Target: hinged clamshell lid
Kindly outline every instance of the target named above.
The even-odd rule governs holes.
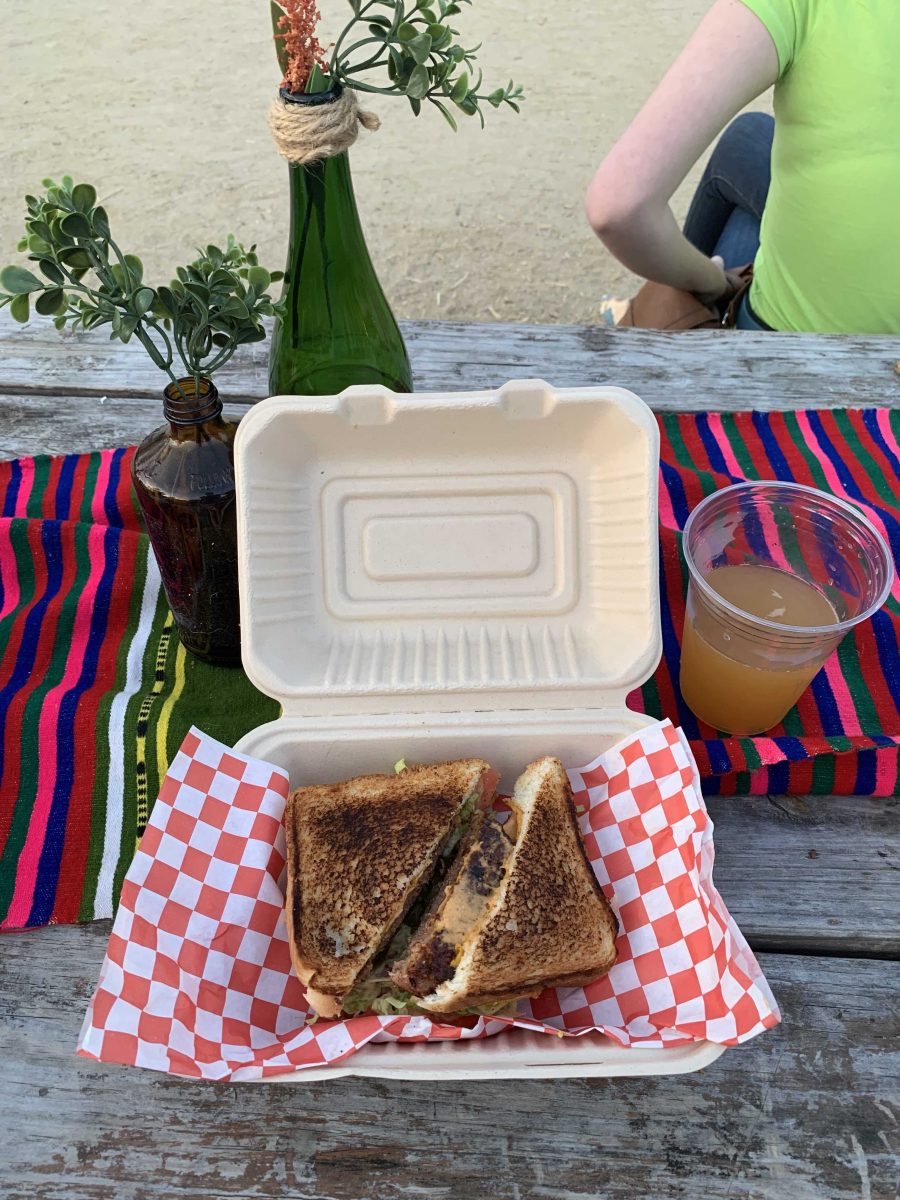
[[[335,397],[272,397],[253,407],[241,422],[235,444],[244,668],[258,688],[281,702],[286,714],[317,714],[624,707],[626,694],[652,674],[661,652],[657,568],[658,425],[637,396],[620,388],[555,389],[540,380],[521,380],[491,392],[399,395],[378,387],[354,387]]]

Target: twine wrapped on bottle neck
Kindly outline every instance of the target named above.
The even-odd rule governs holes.
[[[374,132],[380,127],[380,121],[376,114],[361,109],[354,92],[337,84],[329,92],[294,94],[283,89],[268,111],[268,125],[279,153],[290,163],[301,165],[332,157],[346,151],[356,141],[360,126]]]

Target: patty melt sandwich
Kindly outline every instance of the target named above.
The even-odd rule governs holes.
[[[359,1012],[493,1013],[549,987],[582,985],[608,972],[616,958],[617,921],[596,881],[581,840],[567,775],[558,758],[541,758],[523,772],[505,811],[494,811],[492,795],[498,778],[483,759],[410,767],[395,776],[368,776],[328,787],[300,788],[289,797],[286,815],[288,862],[287,919],[294,965],[315,1011],[324,1018]]]

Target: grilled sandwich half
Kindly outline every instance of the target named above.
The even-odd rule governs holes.
[[[293,965],[317,1014],[327,1018],[370,1007],[380,991],[394,990],[385,976],[382,987],[372,979],[372,966],[385,956],[408,914],[429,885],[437,886],[473,815],[490,802],[497,777],[484,760],[472,759],[406,768],[398,774],[363,776],[333,785],[299,788],[289,795],[285,815],[287,870],[286,916]]]
[[[502,822],[490,811],[478,810],[452,868],[411,939],[406,954],[394,964],[389,974],[397,987],[406,990],[417,1008],[437,1013],[490,1012],[549,987],[581,986],[607,973],[616,960],[617,921],[596,880],[580,838],[568,776],[558,758],[545,757],[531,764],[518,779],[507,816]]]

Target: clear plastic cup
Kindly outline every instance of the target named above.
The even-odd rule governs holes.
[[[893,581],[893,563],[888,545],[875,527],[855,507],[816,489],[773,480],[729,486],[706,498],[691,512],[684,531],[683,549],[690,575],[681,659],[681,690],[686,704],[702,720],[717,729],[735,735],[756,734],[772,728],[782,720],[849,629],[871,616],[885,602]]]

